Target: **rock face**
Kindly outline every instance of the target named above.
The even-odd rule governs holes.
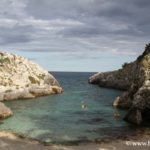
[[[2,103],[0,101],[0,119],[3,119],[8,117],[12,115],[13,114],[11,110],[9,110],[11,109],[7,107]]]
[[[7,53],[1,52],[0,53],[0,101],[8,100],[21,99],[34,98],[40,96],[55,94],[61,93],[62,89],[56,79],[50,74],[45,70],[43,69],[38,65],[28,60],[23,57]],[[2,114],[1,111],[1,106],[0,109],[0,115]]]
[[[122,66],[122,69],[115,71],[103,73],[98,73],[89,78],[89,83],[93,84],[97,84],[100,86],[125,90],[127,91],[125,92],[124,92],[122,96],[116,98],[113,105],[116,107],[121,108],[125,108],[130,109],[125,117],[126,122],[127,121],[136,124],[140,124],[144,121],[150,121],[150,70],[150,44],[146,45],[145,50],[142,55],[137,58],[137,60],[131,63],[127,64],[127,63]]]

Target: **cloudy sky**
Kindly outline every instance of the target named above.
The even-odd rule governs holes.
[[[134,60],[143,50],[145,44],[149,42],[150,36],[150,0],[0,0],[0,50],[15,53],[26,57],[40,64],[48,70],[57,71],[105,71],[119,68],[122,63]]]

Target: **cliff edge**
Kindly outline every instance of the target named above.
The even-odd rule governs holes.
[[[49,73],[38,65],[39,64],[34,63],[23,57],[3,52],[0,52],[0,101],[10,100],[19,99],[23,99],[34,98],[40,96],[55,94],[61,93],[62,89],[59,84],[57,80]],[[7,109],[8,111],[8,116],[12,114],[10,109],[6,107],[1,103],[0,104],[0,114],[1,118],[3,118],[7,117]],[[4,116],[3,114],[4,111]]]
[[[113,104],[115,107],[122,108],[127,108],[128,112],[124,119],[130,123],[139,124],[143,123],[145,121],[149,121],[150,119],[150,44],[146,44],[145,50],[142,55],[139,56],[134,62],[130,63],[125,63],[122,67],[121,69],[114,71],[110,72],[98,73],[89,78],[89,83],[94,84],[98,84],[98,85],[103,87],[114,88],[126,91],[120,96],[116,98]]]

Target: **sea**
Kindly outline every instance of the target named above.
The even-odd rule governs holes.
[[[41,142],[57,144],[76,144],[80,143],[100,141],[104,139],[115,138],[131,134],[133,134],[136,128],[125,122],[123,119],[127,111],[113,108],[112,104],[115,98],[123,93],[122,91],[111,89],[104,88],[94,85],[88,83],[88,78],[95,73],[91,72],[51,72],[57,79],[64,90],[62,94],[47,96],[34,99],[22,100],[23,99],[13,101],[5,102],[6,105],[11,108],[14,113],[13,116],[0,122],[0,131],[8,131],[26,137],[30,138],[35,139]]]

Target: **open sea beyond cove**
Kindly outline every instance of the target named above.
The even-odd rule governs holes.
[[[84,142],[95,141],[100,140],[106,138],[112,138],[131,134],[136,130],[134,128],[122,120],[125,114],[125,110],[117,110],[112,107],[112,103],[116,96],[122,95],[122,91],[119,91],[111,89],[101,88],[95,85],[88,84],[88,78],[94,73],[62,72],[51,72],[56,78],[64,89],[63,93],[59,95],[55,95],[43,97],[38,98],[30,100],[20,100],[5,102],[6,105],[10,107],[14,113],[14,116],[2,121],[0,125],[0,130],[4,130],[12,132],[44,142],[59,144],[75,143]],[[120,115],[120,117],[115,117],[115,114]]]

